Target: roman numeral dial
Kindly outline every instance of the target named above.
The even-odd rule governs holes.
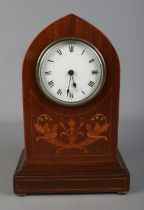
[[[43,93],[54,102],[67,106],[80,105],[84,103],[88,103],[90,99],[96,96],[101,89],[104,83],[105,75],[105,71],[106,71],[104,62],[102,57],[95,47],[88,43],[87,42],[75,39],[67,39],[60,41],[58,41],[49,47],[41,54],[37,64],[37,79],[40,87]]]

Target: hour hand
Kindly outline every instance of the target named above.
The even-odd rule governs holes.
[[[73,84],[74,89],[75,88],[77,87],[77,86],[75,82]]]
[[[72,75],[73,84],[72,84],[75,89],[77,86],[77,85],[74,80],[74,79]]]

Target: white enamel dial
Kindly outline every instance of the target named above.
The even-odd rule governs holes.
[[[45,95],[49,98],[55,102],[65,105],[79,105],[87,102],[98,94],[104,84],[106,72],[105,68],[105,64],[101,54],[99,52],[94,46],[89,43],[85,41],[74,39],[65,39],[56,42],[47,47],[41,54],[38,60],[37,65],[37,79],[39,86]]]

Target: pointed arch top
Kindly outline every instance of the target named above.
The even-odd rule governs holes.
[[[101,53],[105,59],[114,59],[117,65],[116,70],[118,74],[119,72],[119,61],[117,53],[115,49],[109,39],[105,36],[103,32],[102,32],[96,27],[79,17],[74,14],[69,14],[52,23],[42,30],[35,38],[30,45],[26,53],[23,64],[24,66],[29,56],[34,59],[38,59],[37,58],[42,50],[52,42],[59,39],[67,37],[76,37],[84,39],[88,41],[98,48],[98,49]]]

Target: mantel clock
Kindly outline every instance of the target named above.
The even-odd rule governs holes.
[[[25,147],[22,153],[14,175],[14,190],[17,195],[34,194],[61,193],[76,193],[115,192],[123,194],[127,193],[129,189],[129,173],[119,152],[117,147],[118,143],[118,126],[120,71],[118,56],[113,46],[106,36],[96,28],[82,19],[72,14],[70,14],[58,20],[44,29],[32,42],[26,53],[23,64],[23,99]]]

